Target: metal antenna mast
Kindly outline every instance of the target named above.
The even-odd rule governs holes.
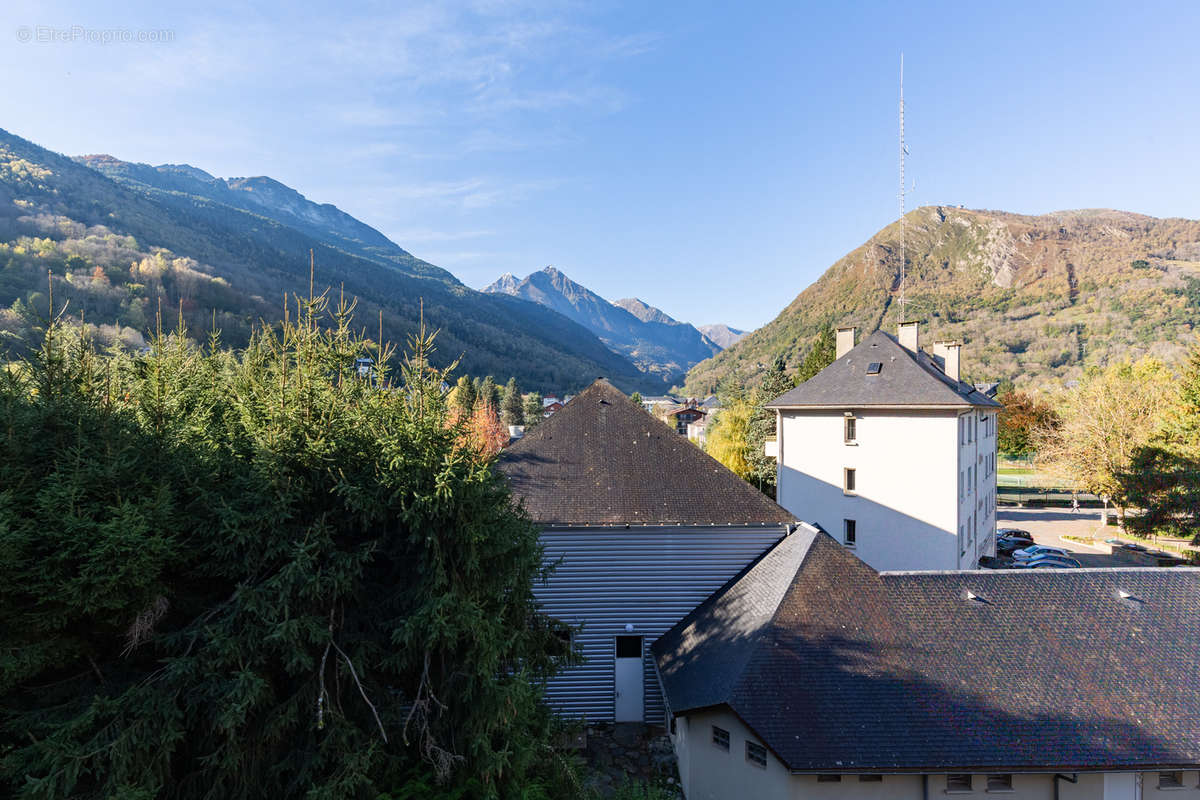
[[[905,291],[906,275],[905,232],[905,191],[906,187],[905,178],[905,158],[907,154],[907,149],[905,144],[904,121],[903,68],[903,52],[900,56],[899,132],[899,176],[900,180],[899,197],[900,225],[900,262],[899,303],[899,321],[904,324],[906,305]]]

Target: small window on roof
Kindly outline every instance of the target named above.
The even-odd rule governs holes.
[[[875,375],[880,374],[882,366],[882,362],[869,362],[867,369],[867,375]]]
[[[861,782],[883,782],[883,775],[859,775],[858,780]]]
[[[841,774],[818,774],[817,778],[817,782],[841,782]]]

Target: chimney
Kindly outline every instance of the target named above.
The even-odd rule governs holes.
[[[919,325],[918,321],[900,323],[898,329],[898,338],[901,345],[913,353],[919,352],[919,339],[918,335]]]
[[[855,346],[856,331],[856,327],[840,327],[836,329],[836,349],[835,360],[841,358]]]
[[[941,359],[943,372],[951,379],[955,381],[960,381],[960,361],[961,343],[954,341],[943,341],[934,343],[934,357]]]

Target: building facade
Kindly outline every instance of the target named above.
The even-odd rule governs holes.
[[[932,356],[919,348],[917,323],[902,325],[897,339],[879,330],[856,345],[854,329],[839,329],[837,360],[819,374],[766,405],[777,413],[777,500],[799,518],[815,523],[874,567],[887,570],[975,568],[982,556],[994,555],[998,403],[959,379],[960,344],[936,343]]]
[[[541,527],[546,563],[555,568],[546,585],[534,588],[541,610],[573,627],[573,645],[585,661],[558,674],[547,688],[551,706],[565,715],[597,722],[664,722],[664,707],[649,648],[666,631],[786,535],[795,521],[791,515],[605,382],[599,380],[506,451],[498,462],[519,502]]]

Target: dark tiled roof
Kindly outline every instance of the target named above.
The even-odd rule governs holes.
[[[653,645],[669,703],[675,712],[722,704],[730,706],[792,770],[821,772],[942,771],[1073,771],[1107,769],[1195,768],[1200,759],[1200,569],[1146,569],[877,573],[823,533],[805,540],[801,528]]]
[[[970,384],[948,378],[930,355],[924,352],[914,353],[901,345],[891,335],[877,330],[835,362],[810,379],[767,404],[768,408],[781,408],[811,406],[857,407],[872,406],[943,406],[949,408],[978,406],[999,408],[1000,404],[978,391]],[[873,362],[881,365],[878,374],[868,374],[868,368]]]
[[[604,380],[599,380],[513,445],[501,457],[497,465],[508,477],[515,496],[521,499],[535,522],[548,525],[712,525],[783,524],[795,521],[795,517],[717,462]]]

